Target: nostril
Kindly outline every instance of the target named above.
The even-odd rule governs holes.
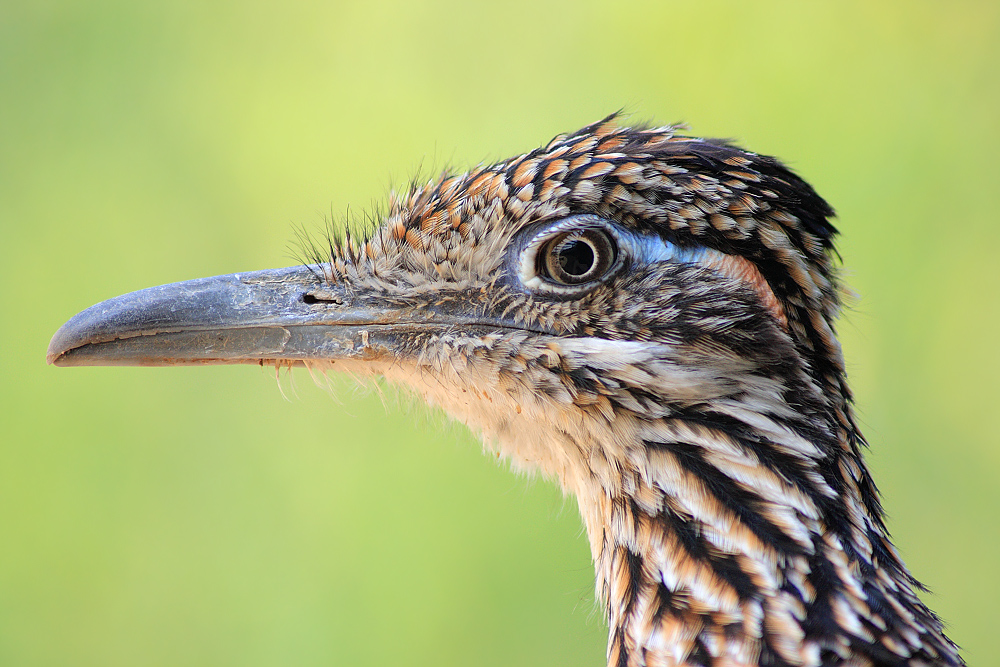
[[[333,295],[318,295],[315,293],[306,293],[301,298],[302,302],[309,305],[318,304],[327,304],[342,305],[343,302],[341,298]]]

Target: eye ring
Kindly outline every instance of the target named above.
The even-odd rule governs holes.
[[[602,278],[615,263],[617,259],[617,246],[612,238],[603,229],[591,228],[590,229],[565,231],[560,233],[541,246],[537,255],[537,269],[539,274],[560,285],[573,286],[584,284]]]
[[[533,234],[521,248],[517,271],[521,284],[529,290],[572,298],[586,292],[609,279],[624,265],[628,244],[616,226],[596,215],[584,214],[564,219]]]

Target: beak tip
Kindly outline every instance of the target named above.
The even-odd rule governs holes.
[[[55,333],[50,341],[46,353],[46,361],[48,365],[63,366],[73,365],[65,362],[67,353],[81,344],[78,327],[71,326],[77,318],[73,318],[61,326]]]

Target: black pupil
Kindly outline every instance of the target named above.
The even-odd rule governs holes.
[[[558,261],[560,266],[568,275],[578,277],[587,274],[593,267],[595,260],[594,250],[590,244],[580,240],[572,240],[562,245],[558,250]]]

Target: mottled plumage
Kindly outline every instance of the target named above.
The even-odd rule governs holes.
[[[301,363],[314,368],[380,374],[409,387],[475,429],[517,467],[542,470],[576,497],[590,538],[600,600],[607,611],[610,665],[961,665],[957,650],[914,590],[919,588],[890,542],[855,420],[834,324],[839,310],[839,287],[832,261],[832,209],[807,184],[775,160],[717,141],[678,136],[674,128],[623,128],[614,116],[511,160],[440,179],[393,199],[378,227],[365,237],[332,242],[329,257],[309,269],[223,277],[121,297],[77,316],[54,337],[49,358],[56,363]],[[213,310],[202,303],[221,281],[242,295]]]

